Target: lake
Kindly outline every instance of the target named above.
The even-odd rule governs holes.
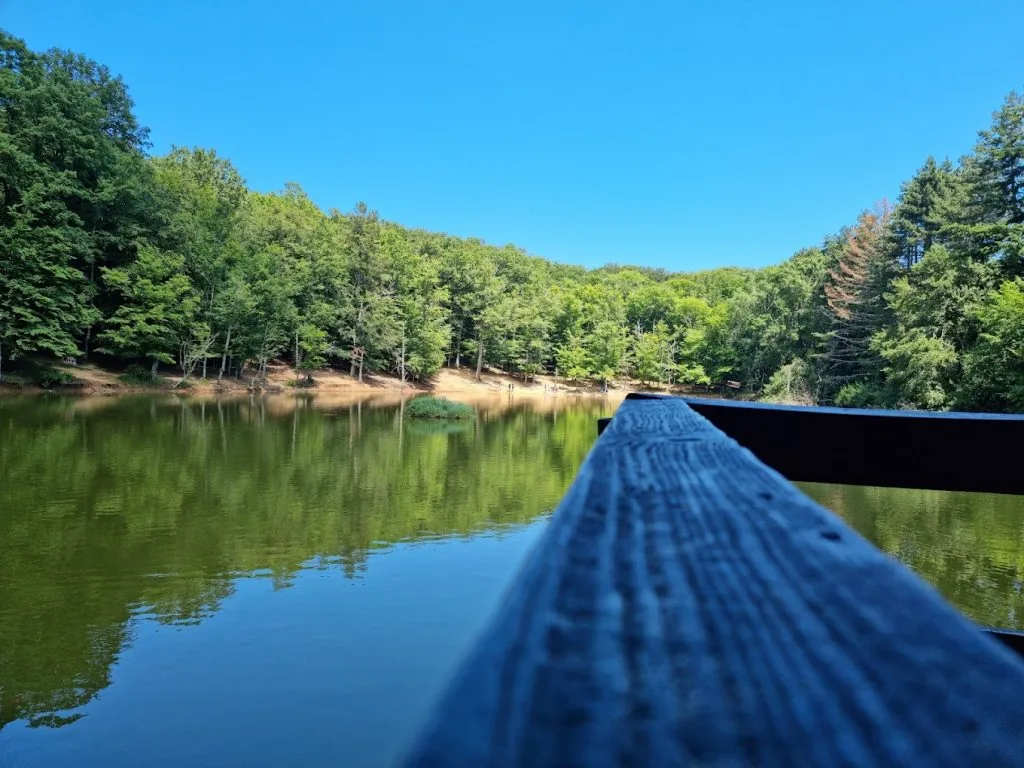
[[[404,418],[402,402],[386,395],[363,401],[287,397],[217,401],[168,397],[0,398],[0,766],[273,766],[303,764],[388,765],[406,748],[442,686],[511,581],[596,437],[596,418],[614,411],[614,401],[499,397],[478,401],[476,418],[462,422],[415,422]],[[927,578],[965,612],[985,624],[1024,629],[1024,498],[803,484],[804,490],[846,518],[862,534]]]

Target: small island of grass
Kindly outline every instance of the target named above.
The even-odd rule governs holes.
[[[472,418],[474,414],[473,408],[465,404],[455,402],[442,398],[430,396],[416,397],[409,403],[405,410],[407,416],[413,418],[436,419],[465,419]]]

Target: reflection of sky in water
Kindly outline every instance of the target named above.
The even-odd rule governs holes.
[[[150,620],[144,608],[133,624],[132,641],[115,666],[111,684],[81,710],[85,718],[70,728],[30,728],[21,720],[0,731],[0,764],[19,766],[133,766],[143,754],[147,766],[227,764],[268,766],[318,764],[328,759],[338,765],[388,765],[412,738],[460,656],[469,646],[548,521],[543,520],[497,533],[400,545],[372,555],[367,569],[356,579],[345,579],[338,566],[318,564],[293,576],[287,589],[276,588],[271,578],[240,578],[215,613],[192,625],[167,625]]]
[[[143,397],[113,399],[0,399],[0,589],[0,698],[0,766],[342,763],[344,765],[386,764],[400,752],[459,656],[494,606],[596,437],[596,420],[615,406],[595,400],[478,398],[478,419],[456,425],[403,421],[400,403],[287,398],[224,400]]]

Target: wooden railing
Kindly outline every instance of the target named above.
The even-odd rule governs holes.
[[[1024,459],[1020,453],[1024,442],[1024,416],[1008,414],[943,413],[789,406],[685,397],[685,403],[790,481],[798,481],[932,490],[1024,494]],[[999,627],[981,627],[1019,654],[1024,655],[1024,633]],[[599,435],[611,419],[600,419]],[[660,397],[638,394],[633,399]]]
[[[409,765],[505,766],[720,765],[1021,765],[1024,758],[1024,662],[981,632],[911,571],[881,553],[717,426],[750,407],[630,397],[622,406],[585,461],[547,531],[437,709],[409,758]],[[911,483],[926,478],[929,487],[1005,491],[1018,487],[993,471],[973,481],[962,473],[951,479],[908,457]],[[903,486],[872,457],[844,470],[846,480]],[[807,457],[816,452],[798,441],[824,436],[820,421],[776,432],[775,439]],[[837,481],[821,460],[792,479]],[[934,416],[906,422],[926,446]],[[996,418],[991,420],[999,438],[1020,430],[1019,420]],[[764,436],[758,444],[767,463],[788,461]],[[865,435],[885,433],[881,422],[862,422]],[[819,446],[818,454],[837,456],[832,442]],[[757,406],[754,418],[781,418]],[[898,446],[886,446],[879,455],[898,455]]]

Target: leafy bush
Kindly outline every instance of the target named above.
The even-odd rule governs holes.
[[[998,412],[1024,412],[1024,286],[1024,279],[1018,279],[1003,282],[999,290],[990,294],[985,303],[973,312],[979,324],[980,333],[977,344],[964,355],[962,393],[960,407],[977,408]]]
[[[693,386],[706,386],[711,384],[711,379],[706,372],[703,366],[698,364],[693,365],[683,364],[677,365],[677,380],[679,383]]]
[[[883,408],[888,406],[888,399],[885,392],[869,384],[859,382],[847,384],[840,388],[835,397],[835,405],[840,407],[863,408]]]
[[[795,359],[783,366],[772,375],[766,384],[763,391],[763,398],[770,402],[806,405],[812,405],[814,401],[808,379],[810,371],[806,363],[799,359]]]
[[[467,405],[431,396],[417,397],[409,403],[405,410],[406,415],[412,418],[445,419],[465,419],[472,418],[474,414],[473,408]]]
[[[119,378],[124,382],[131,385],[144,386],[156,384],[157,380],[152,374],[151,369],[140,365],[129,365]]]
[[[64,371],[49,366],[39,367],[34,376],[34,380],[37,385],[44,389],[52,389],[63,386],[67,386],[75,383],[75,377]]]

